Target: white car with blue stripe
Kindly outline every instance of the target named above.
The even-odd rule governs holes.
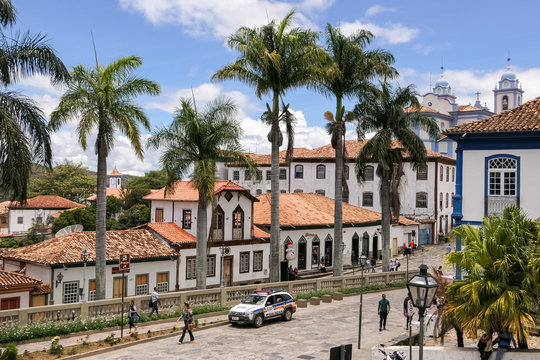
[[[235,306],[230,310],[228,318],[233,325],[240,324],[250,324],[259,327],[263,325],[264,321],[274,318],[281,318],[286,321],[292,320],[292,315],[296,310],[296,304],[294,299],[289,293],[282,291],[256,291],[243,300],[241,304]]]

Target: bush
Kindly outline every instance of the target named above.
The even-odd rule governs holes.
[[[0,357],[0,360],[15,360],[17,359],[18,351],[15,345],[16,344],[9,344],[5,350]]]
[[[104,342],[110,345],[111,346],[113,346],[117,344],[121,341],[121,338],[115,338],[114,334],[112,333],[104,339]]]
[[[63,347],[60,343],[59,345],[60,336],[56,336],[52,339],[49,351],[50,354],[55,355],[61,355],[63,352]]]

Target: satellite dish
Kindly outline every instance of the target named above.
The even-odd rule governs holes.
[[[79,224],[73,224],[75,225],[70,225],[65,227],[58,231],[55,235],[55,237],[58,237],[74,232],[82,231],[83,230],[83,226]]]

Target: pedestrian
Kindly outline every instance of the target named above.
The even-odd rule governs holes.
[[[296,266],[293,271],[295,280],[298,279],[298,269]]]
[[[410,245],[411,250],[413,257],[414,255],[414,247],[415,245],[413,240],[411,240]]]
[[[391,259],[390,262],[390,271],[394,271],[395,269],[395,264],[393,259]]]
[[[491,331],[485,333],[480,339],[477,345],[477,348],[480,353],[480,360],[488,360],[493,350],[493,330],[489,330]]]
[[[444,234],[442,230],[440,230],[438,236],[438,241],[440,242],[444,241]]]
[[[131,334],[131,330],[133,326],[135,330],[136,333],[138,331],[136,324],[137,320],[138,322],[139,317],[136,306],[135,307],[134,302],[135,301],[131,300],[128,312],[129,326],[129,330]]]
[[[447,253],[450,253],[452,250],[450,243],[446,246],[446,249]]]
[[[157,287],[154,287],[154,289],[151,295],[151,299],[152,309],[151,313],[149,315],[151,317],[155,310],[157,316],[158,314],[159,316],[158,307],[159,296],[158,292]]]
[[[195,339],[192,333],[192,329],[194,326],[194,322],[192,310],[190,306],[189,302],[184,302],[184,307],[182,313],[182,314],[177,320],[177,324],[182,318],[184,322],[184,327],[182,333],[178,343],[182,344],[187,330],[190,336],[190,341],[194,341]]]
[[[373,272],[375,272],[376,260],[376,259],[374,256],[371,261],[372,271]]]
[[[386,330],[386,320],[388,315],[390,311],[390,304],[389,300],[386,299],[386,294],[382,294],[382,298],[379,302],[378,307],[378,315],[380,316],[379,331],[382,331],[382,329]]]
[[[414,307],[412,301],[409,296],[410,295],[407,295],[403,303],[403,313],[406,318],[406,330],[408,330],[411,325],[414,314]]]
[[[395,271],[399,271],[399,268],[401,264],[400,263],[398,259],[396,257],[395,264]]]
[[[366,271],[369,272],[371,268],[371,261],[368,257],[366,260]]]
[[[440,276],[442,277],[443,275],[442,266],[439,266],[437,271]]]
[[[406,242],[405,244],[404,242],[402,247],[403,249],[403,254],[405,255],[407,248]]]
[[[294,271],[292,265],[289,265],[288,270],[288,277],[289,281],[293,280],[294,278]]]
[[[508,329],[504,330],[498,331],[498,336],[493,343],[494,344],[498,343],[498,348],[496,354],[495,360],[502,360],[504,353],[505,353],[509,350],[511,346],[510,343],[512,342],[515,348],[516,347],[517,347],[514,339],[513,336]]]

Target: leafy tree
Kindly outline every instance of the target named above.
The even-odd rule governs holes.
[[[79,208],[71,210],[64,211],[55,219],[52,225],[52,233],[55,233],[67,226],[72,225],[78,224],[82,225],[84,231],[94,231],[96,222],[95,211],[92,211],[92,208]]]
[[[261,118],[272,125],[267,139],[271,142],[271,228],[270,257],[270,281],[279,281],[279,164],[279,148],[282,144],[283,138],[280,128],[280,123],[285,123],[289,135],[288,152],[287,160],[292,155],[293,137],[293,117],[289,110],[289,106],[283,102],[283,97],[288,90],[308,85],[313,86],[316,80],[317,71],[328,55],[317,45],[318,35],[314,31],[297,28],[291,28],[295,10],[291,10],[280,23],[273,21],[260,28],[241,27],[228,38],[228,46],[240,53],[235,62],[227,65],[213,75],[212,80],[224,80],[235,79],[254,87],[256,96],[260,98],[264,95],[270,94],[272,98],[271,105],[267,103],[267,110]],[[280,113],[280,97],[283,105]]]
[[[151,189],[159,189],[165,187],[167,184],[167,173],[163,170],[156,171],[151,171],[145,174],[144,176],[135,178],[130,180],[126,187],[122,192],[124,202],[123,206],[126,210],[137,204],[144,204],[148,205],[148,201],[144,200],[143,197],[151,193]]]
[[[385,80],[381,84],[381,88],[371,94],[362,94],[361,102],[355,106],[354,112],[358,120],[357,130],[359,139],[364,139],[366,133],[375,133],[373,137],[365,142],[356,160],[356,172],[359,181],[364,181],[365,167],[368,163],[377,163],[376,173],[380,180],[380,194],[382,221],[383,271],[389,271],[391,208],[397,220],[400,214],[399,193],[399,183],[403,174],[403,163],[406,157],[413,168],[426,167],[426,148],[420,137],[412,129],[417,126],[427,132],[429,136],[434,138],[439,135],[439,129],[436,123],[431,119],[422,115],[417,111],[403,111],[407,108],[419,108],[418,95],[411,84],[403,89],[399,87],[394,90]],[[392,139],[396,139],[400,142],[395,146]]]
[[[324,34],[326,41],[326,50],[329,56],[328,62],[322,69],[319,80],[316,86],[317,90],[330,97],[336,97],[336,109],[334,114],[326,112],[324,117],[328,120],[327,129],[331,137],[331,143],[335,151],[335,211],[333,276],[343,276],[343,253],[341,247],[343,235],[343,222],[342,203],[345,198],[348,203],[349,192],[344,170],[344,164],[346,156],[345,140],[346,128],[346,123],[354,121],[355,117],[353,113],[346,111],[343,100],[354,96],[358,96],[370,90],[374,87],[372,80],[378,76],[394,77],[397,73],[391,65],[394,61],[394,57],[389,52],[382,50],[366,50],[365,47],[370,43],[374,36],[369,31],[361,30],[349,36],[343,35],[339,29],[327,24]]]
[[[124,212],[118,219],[118,222],[115,228],[120,230],[129,229],[142,224],[148,223],[150,220],[150,213],[151,211],[149,206],[144,204],[135,204]]]
[[[106,205],[106,213],[107,219],[113,219],[115,215],[119,214],[122,210],[124,202],[123,200],[118,198],[114,196],[107,196]]]
[[[15,239],[16,238],[6,238],[0,241],[0,248],[18,248],[20,245],[20,241]]]
[[[148,143],[150,147],[157,149],[162,147],[161,163],[168,176],[168,185],[172,192],[174,181],[184,178],[192,171],[191,179],[198,191],[197,227],[196,232],[197,237],[196,258],[196,285],[198,289],[206,289],[207,231],[207,211],[209,206],[213,205],[215,176],[217,169],[216,162],[219,160],[232,161],[251,166],[249,159],[243,152],[239,141],[242,133],[240,125],[234,118],[238,110],[231,99],[218,99],[211,102],[201,111],[197,110],[191,101],[182,98],[180,108],[176,110],[176,115],[168,128],[161,128],[154,132]]]
[[[50,140],[45,117],[34,101],[18,92],[9,90],[9,86],[15,84],[22,78],[39,74],[50,75],[52,83],[61,83],[69,79],[69,73],[53,49],[47,42],[46,37],[40,34],[32,34],[28,32],[14,36],[12,30],[5,29],[14,25],[16,20],[16,9],[10,0],[1,0],[0,6],[0,83],[4,87],[0,92],[0,156],[0,191],[10,195],[12,200],[17,200],[24,203],[27,197],[27,188],[33,163],[50,167],[52,154]]]
[[[58,165],[50,170],[45,170],[41,172],[40,176],[34,178],[30,181],[29,188],[29,193],[31,197],[39,195],[55,195],[63,197],[76,202],[81,203],[88,197],[95,192],[96,186],[96,179],[88,174],[87,169],[80,163],[77,164],[67,160],[62,164]]]
[[[463,251],[450,253],[445,257],[448,262],[461,266],[466,274],[465,280],[457,280],[448,285],[446,293],[449,299],[446,313],[457,320],[469,336],[475,337],[478,330],[508,330],[516,336],[520,348],[526,348],[530,329],[534,329],[536,325],[531,313],[538,304],[540,296],[540,221],[533,222],[527,219],[522,211],[516,207],[508,207],[501,217],[494,216],[486,217],[480,227],[463,225],[453,229],[453,234],[464,240],[465,246]]]
[[[143,150],[140,140],[140,133],[139,124],[150,131],[149,121],[143,110],[133,100],[140,95],[158,95],[160,91],[159,85],[147,79],[136,77],[133,73],[142,63],[141,57],[130,56],[118,59],[107,66],[96,65],[95,69],[79,65],[74,67],[68,89],[62,96],[58,106],[51,115],[50,128],[55,131],[73,118],[80,119],[77,130],[79,142],[84,150],[87,146],[87,138],[92,131],[97,130],[95,150],[98,159],[97,174],[96,249],[96,299],[105,299],[106,215],[107,157],[114,146],[115,131],[119,131],[124,134],[132,145],[138,158],[143,158]]]

